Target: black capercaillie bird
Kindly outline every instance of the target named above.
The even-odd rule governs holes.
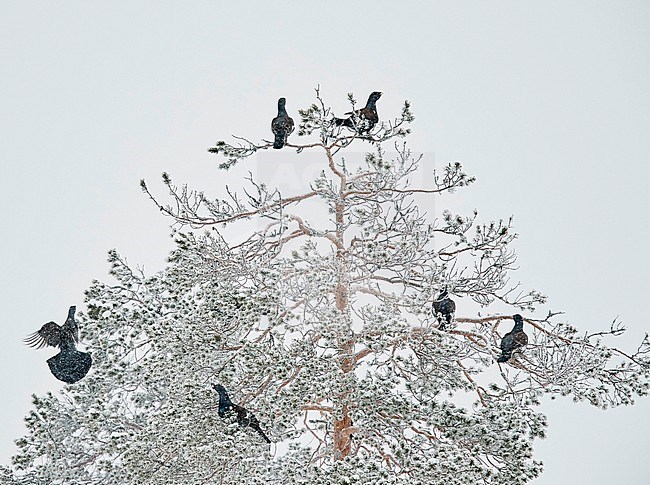
[[[92,364],[91,354],[76,350],[76,344],[78,340],[78,326],[74,317],[76,306],[70,306],[65,323],[61,326],[52,321],[44,324],[41,329],[27,337],[24,341],[27,345],[40,349],[47,346],[59,347],[61,352],[47,360],[48,364],[53,375],[58,379],[69,384],[77,382],[87,374]]]
[[[522,316],[518,314],[516,314],[512,317],[515,322],[513,329],[504,336],[501,341],[501,356],[498,357],[497,362],[503,363],[508,361],[512,356],[513,352],[527,345],[528,341],[528,336],[523,330],[523,326],[524,322]]]
[[[237,422],[240,427],[249,427],[256,431],[267,443],[271,443],[271,441],[261,429],[259,421],[254,415],[244,408],[236,404],[232,403],[226,390],[221,384],[213,384],[213,388],[217,391],[219,395],[218,414],[221,418],[225,418],[229,412],[234,412],[236,415]]]
[[[372,92],[369,97],[365,107],[345,114],[350,116],[347,118],[334,118],[334,122],[336,126],[343,126],[361,133],[368,132],[374,128],[379,119],[376,106],[376,103],[383,93],[381,92]]]
[[[446,286],[438,297],[433,302],[433,309],[439,324],[439,330],[445,330],[447,326],[451,324],[456,309],[456,305],[454,301],[448,297],[448,292]]]
[[[287,115],[286,108],[286,99],[282,96],[278,101],[278,115],[271,121],[271,128],[275,138],[273,146],[274,149],[281,149],[286,144],[288,136],[294,131],[294,122],[292,118]]]

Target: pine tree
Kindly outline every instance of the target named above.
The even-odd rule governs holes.
[[[230,190],[226,199],[211,199],[202,192],[176,186],[169,175],[162,174],[172,202],[162,204],[142,180],[141,187],[163,214],[172,218],[175,247],[164,270],[150,277],[132,268],[115,250],[109,253],[111,284],[94,281],[86,293],[87,312],[80,315],[82,338],[93,356],[93,368],[82,381],[65,387],[58,395],[33,396],[33,409],[26,418],[28,434],[16,441],[20,449],[11,466],[1,469],[7,481],[31,483],[240,483],[253,484],[524,483],[541,474],[542,464],[533,458],[533,442],[544,436],[547,423],[538,406],[543,395],[566,396],[604,408],[633,403],[634,397],[648,394],[650,341],[646,337],[634,353],[626,353],[603,342],[624,332],[619,324],[596,334],[583,334],[551,312],[539,318],[547,299],[536,290],[524,291],[511,282],[516,262],[512,220],[480,223],[476,212],[466,217],[445,211],[437,218],[423,212],[414,199],[455,192],[475,182],[457,161],[435,171],[428,186],[411,187],[411,181],[420,161],[403,141],[414,118],[407,101],[396,120],[378,123],[370,132],[338,127],[317,89],[317,103],[300,112],[299,136],[308,140],[298,145],[290,138],[284,150],[315,153],[322,158],[322,171],[306,193],[284,194],[249,176],[243,195]],[[253,429],[238,425],[235,416],[219,416],[216,383],[224,386],[234,402],[252,412],[273,443],[269,446]],[[502,336],[511,330],[513,313],[522,313],[529,344],[504,363],[497,363]],[[227,169],[272,146],[241,139],[237,146],[221,142],[209,150],[225,158],[220,168]],[[456,300],[455,319],[443,329],[431,303],[445,287]],[[352,163],[343,157],[348,149],[362,145],[370,150],[364,160]],[[243,229],[252,223],[258,224],[242,237]]]

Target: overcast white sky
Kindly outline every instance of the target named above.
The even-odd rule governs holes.
[[[338,111],[346,109],[345,95],[352,90],[362,102],[373,89],[385,92],[378,105],[382,118],[397,114],[402,100],[411,99],[416,117],[411,149],[432,154],[438,162],[461,160],[479,182],[453,197],[468,211],[477,206],[484,221],[515,214],[521,281],[550,295],[549,309],[562,310],[582,330],[602,329],[618,314],[630,332],[619,344],[631,350],[650,328],[641,304],[647,302],[650,268],[649,164],[650,142],[650,5],[647,1],[357,2],[214,2],[44,2],[3,0],[0,21],[0,134],[0,201],[3,212],[0,302],[4,322],[0,350],[0,379],[5,393],[0,403],[0,462],[8,463],[14,440],[23,433],[22,417],[30,408],[30,395],[60,388],[44,361],[55,352],[29,350],[20,340],[48,320],[63,321],[69,304],[83,307],[83,293],[92,279],[107,280],[106,250],[114,248],[150,272],[161,269],[171,244],[166,221],[141,193],[137,182],[143,177],[162,196],[159,175],[163,170],[208,192],[240,183],[233,173],[220,173],[206,147],[234,133],[267,140],[277,98],[285,95],[290,113],[311,103],[315,85]],[[603,411],[561,400],[543,406],[551,421],[547,439],[537,444],[538,455],[547,469],[537,484],[648,484],[649,469],[650,399],[643,399],[634,407]]]

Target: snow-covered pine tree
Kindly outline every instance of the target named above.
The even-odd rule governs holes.
[[[546,299],[536,291],[523,292],[510,282],[515,262],[511,221],[477,223],[477,214],[429,216],[419,209],[414,196],[435,198],[474,182],[458,162],[435,171],[425,186],[410,185],[419,161],[402,141],[413,118],[408,101],[395,121],[378,123],[370,133],[357,133],[332,123],[333,114],[316,91],[317,103],[299,112],[301,145],[290,139],[286,148],[322,156],[322,172],[305,193],[283,194],[251,176],[243,192],[228,191],[226,199],[210,199],[203,193],[174,185],[168,174],[162,174],[172,202],[158,202],[143,180],[142,187],[162,212],[172,218],[176,246],[164,271],[149,277],[134,269],[114,250],[109,255],[113,283],[94,282],[86,294],[87,313],[81,315],[82,338],[93,355],[94,366],[87,377],[56,395],[33,396],[34,407],[26,418],[28,434],[17,440],[19,452],[2,472],[5,480],[26,483],[69,483],[412,484],[524,483],[541,474],[542,464],[533,459],[533,441],[545,435],[546,419],[537,409],[544,394],[567,396],[602,407],[633,403],[633,397],[648,394],[650,344],[647,335],[634,354],[606,346],[603,340],[620,335],[621,327],[588,336],[542,308]],[[273,442],[270,446],[253,430],[238,426],[233,416],[219,417],[216,383],[224,385],[234,402],[254,413]],[[505,363],[496,363],[502,336],[512,328],[512,313],[523,313],[529,345]],[[272,144],[242,141],[236,146],[220,141],[211,151],[225,157],[224,170]],[[457,301],[456,319],[443,331],[432,309],[432,300],[445,286]],[[359,144],[370,148],[365,160],[352,163],[342,158],[348,149]],[[397,152],[388,158],[384,147]]]

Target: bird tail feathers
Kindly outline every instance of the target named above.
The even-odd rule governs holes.
[[[279,149],[283,148],[285,141],[284,137],[282,133],[279,133],[275,134],[275,140],[273,146],[274,149]]]
[[[270,444],[271,442],[271,441],[268,437],[261,429],[257,429],[257,431],[266,442]]]

